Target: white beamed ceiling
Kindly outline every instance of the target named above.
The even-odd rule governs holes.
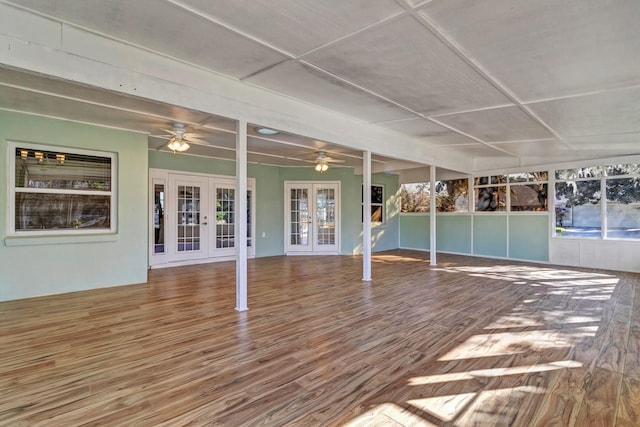
[[[640,154],[640,2],[627,0],[442,0],[422,1],[400,0],[283,0],[275,3],[267,0],[96,0],[1,0],[0,36],[24,40],[25,26],[36,25],[27,42],[68,52],[119,68],[175,82],[177,91],[181,86],[179,67],[192,67],[227,77],[250,90],[257,88],[274,97],[274,109],[286,98],[345,118],[345,129],[374,129],[371,134],[387,136],[389,146],[404,144],[402,159],[445,159],[448,168],[459,158],[461,171],[490,169],[496,166],[515,167]],[[196,101],[151,100],[121,94],[106,86],[90,87],[28,74],[42,71],[43,65],[38,70],[0,71],[0,108],[56,116],[161,135],[173,120],[186,123],[212,147],[198,146],[193,153],[233,159],[234,122],[197,107]],[[362,141],[352,134],[340,141],[299,131],[302,127],[281,119],[283,133],[271,139],[261,138],[250,128],[250,161],[281,165],[306,164],[316,151],[325,150],[348,166],[360,166]],[[118,56],[108,43],[120,43],[142,54]],[[379,167],[397,164],[387,151],[373,158]],[[150,137],[150,149],[162,149],[163,139]],[[160,66],[166,60],[177,61],[176,68]],[[314,123],[308,128],[321,130],[324,123]],[[45,37],[59,31],[59,41]]]

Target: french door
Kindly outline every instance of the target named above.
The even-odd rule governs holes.
[[[338,254],[340,250],[339,182],[285,182],[285,223],[285,250],[287,254]]]
[[[170,171],[151,169],[150,174],[150,229],[150,266],[166,266],[231,259],[235,259],[235,229],[237,214],[236,208],[237,194],[235,187],[235,178],[197,174],[175,173]],[[249,257],[255,256],[254,243],[253,207],[254,181],[250,180],[247,196],[247,248]]]

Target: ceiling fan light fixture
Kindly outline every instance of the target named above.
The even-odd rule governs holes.
[[[321,162],[317,164],[316,163],[315,170],[318,172],[324,172],[328,170],[328,164],[325,162]]]
[[[175,152],[183,152],[189,149],[190,147],[188,143],[183,139],[181,138],[175,137],[170,140],[170,141],[167,146],[170,149]]]

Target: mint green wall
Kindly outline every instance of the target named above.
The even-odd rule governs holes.
[[[495,257],[506,257],[516,259],[549,262],[549,215],[532,215],[522,214],[508,215],[445,215],[437,215],[437,247],[439,251]],[[410,249],[429,250],[430,245],[429,236],[429,214],[401,214],[400,219],[400,247]],[[507,251],[507,235],[509,243]],[[507,234],[507,222],[509,227]]]
[[[430,249],[430,214],[402,214],[400,217],[400,247],[409,249],[428,250]]]
[[[0,111],[0,208],[0,300],[7,300],[127,284],[145,282],[147,277],[147,136],[142,134],[23,114]],[[7,237],[7,198],[8,176],[7,141],[17,141],[116,152],[118,160],[118,228],[116,235],[100,236],[50,237]]]
[[[461,215],[457,214],[455,215],[436,215],[436,248],[441,251],[467,254],[471,252],[472,215]]]
[[[284,189],[284,181],[341,181],[341,254],[357,254],[362,252],[362,215],[361,208],[362,176],[355,176],[352,168],[336,167],[331,167],[325,173],[319,173],[310,167],[296,167],[292,168],[281,168],[281,189]],[[386,202],[385,213],[387,217],[384,223],[372,226],[373,241],[372,246],[372,251],[381,251],[399,248],[399,199],[397,195],[400,187],[398,176],[380,173],[372,175],[372,184],[384,185]]]
[[[317,172],[311,167],[279,167],[248,164],[248,176],[256,179],[256,257],[282,255],[284,251],[284,181],[341,181],[341,253],[345,254],[360,253],[362,249],[361,198],[362,177],[354,175],[353,168],[333,167],[321,174]],[[374,174],[371,181],[375,184],[384,185],[387,199],[386,210],[387,219],[384,224],[373,226],[372,232],[374,237],[373,250],[378,251],[397,248],[399,237],[399,199],[396,195],[399,190],[399,183],[397,175]],[[192,172],[235,176],[235,162],[230,161],[156,151],[149,151],[149,167],[154,168]]]
[[[507,257],[507,217],[504,215],[497,216],[487,215],[475,215],[473,227],[473,254],[499,257]]]
[[[509,218],[509,254],[510,258],[544,261],[549,261],[549,217],[546,215],[511,215]]]

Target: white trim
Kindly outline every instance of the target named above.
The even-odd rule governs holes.
[[[341,191],[341,181],[284,181],[283,191],[284,193],[284,241],[284,246],[283,250],[285,255],[292,255],[296,254],[305,255],[330,254],[341,254],[341,213],[342,208]],[[335,229],[335,241],[334,250],[317,251],[314,249],[315,243],[315,232],[311,235],[310,243],[307,250],[303,249],[292,249],[290,246],[290,233],[291,229],[290,222],[290,188],[295,186],[306,187],[309,191],[309,200],[310,204],[309,209],[312,215],[311,228],[314,229],[315,219],[315,190],[317,186],[335,186],[335,198],[337,205],[335,213],[336,222]]]
[[[165,209],[169,210],[171,206],[172,191],[169,187],[170,183],[169,177],[176,177],[185,179],[196,178],[207,180],[207,186],[210,194],[212,187],[215,191],[215,185],[225,185],[235,189],[234,176],[216,174],[192,173],[179,170],[174,170],[154,168],[149,168],[148,184],[149,188],[148,207],[148,262],[149,268],[161,268],[182,265],[196,264],[226,260],[235,260],[235,255],[230,255],[226,252],[212,255],[210,250],[208,257],[197,260],[182,260],[172,259],[168,246],[171,238],[171,233],[169,229],[165,228],[165,253],[154,253],[153,236],[153,190],[154,180],[165,181]],[[247,177],[248,191],[252,191],[251,220],[251,246],[247,248],[247,258],[255,258],[257,240],[256,235],[256,204],[257,200],[255,178]],[[213,204],[213,200],[209,200],[209,205],[207,209],[215,214]],[[210,224],[215,226],[215,218],[208,218],[207,221],[214,221]]]

